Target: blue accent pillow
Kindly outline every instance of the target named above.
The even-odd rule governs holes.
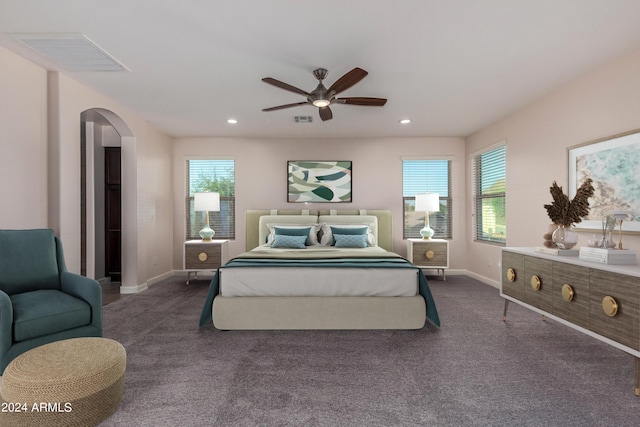
[[[368,230],[368,226],[356,227],[341,227],[331,226],[332,234],[353,235],[366,235]]]
[[[291,228],[285,227],[280,227],[274,226],[274,235],[302,236],[306,236],[305,245],[313,245],[309,237],[312,227]]]
[[[300,236],[290,235],[276,234],[273,241],[272,248],[287,248],[304,249],[306,248],[305,243],[309,235],[304,235]]]
[[[367,248],[367,234],[335,234],[334,232],[333,236],[335,240],[335,247],[352,248]]]
[[[368,226],[356,227],[342,227],[330,226],[331,232],[333,237],[337,234],[344,235],[365,235],[365,244],[368,231]],[[332,245],[336,246],[336,241],[335,236],[332,239]]]

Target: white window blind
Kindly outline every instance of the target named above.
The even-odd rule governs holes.
[[[404,219],[403,238],[420,238],[420,229],[424,228],[425,212],[415,212],[415,198],[416,194],[428,192],[433,193],[438,193],[440,202],[440,211],[429,213],[429,221],[431,228],[435,231],[434,238],[452,239],[452,208],[451,185],[451,161],[440,159],[421,159],[417,160],[403,160],[403,215]]]
[[[209,220],[211,228],[215,231],[214,239],[235,239],[235,160],[198,160],[186,160],[186,192],[187,196],[185,201],[186,215],[186,239],[200,239],[199,232],[206,223],[206,212],[195,212],[193,208],[194,199],[193,194],[197,192],[211,191],[220,192],[220,212],[209,212]]]
[[[474,240],[479,241],[505,245],[507,233],[506,226],[506,144],[474,156],[472,165],[474,211]]]

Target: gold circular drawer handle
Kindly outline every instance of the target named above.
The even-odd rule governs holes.
[[[532,288],[533,289],[537,291],[541,288],[542,282],[540,278],[536,275],[532,275],[530,283]]]
[[[198,254],[198,257],[199,261],[203,262],[207,261],[208,257],[207,253],[203,252],[202,252]]]
[[[562,287],[562,296],[564,300],[568,301],[572,301],[574,297],[575,294],[573,289],[571,285],[565,283]]]
[[[514,282],[516,279],[516,273],[514,269],[510,268],[507,271],[507,278],[509,282]]]
[[[602,301],[602,307],[604,312],[607,316],[612,317],[616,316],[619,307],[617,302],[613,297],[609,296],[605,296]]]
[[[435,254],[434,251],[430,250],[429,250],[425,252],[425,256],[427,259],[431,259],[434,258]]]

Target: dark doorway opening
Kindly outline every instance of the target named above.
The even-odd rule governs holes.
[[[121,235],[121,208],[122,204],[121,199],[121,147],[105,147],[105,166],[104,183],[105,205],[105,268],[106,276],[117,282],[121,282],[121,244],[122,240]]]

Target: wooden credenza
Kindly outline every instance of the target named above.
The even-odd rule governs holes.
[[[624,351],[635,357],[635,382],[634,391],[636,396],[640,396],[640,268],[636,265],[609,265],[583,261],[576,257],[550,255],[536,252],[534,248],[502,248],[501,296],[505,299],[503,320],[506,320],[508,304],[512,301]]]

